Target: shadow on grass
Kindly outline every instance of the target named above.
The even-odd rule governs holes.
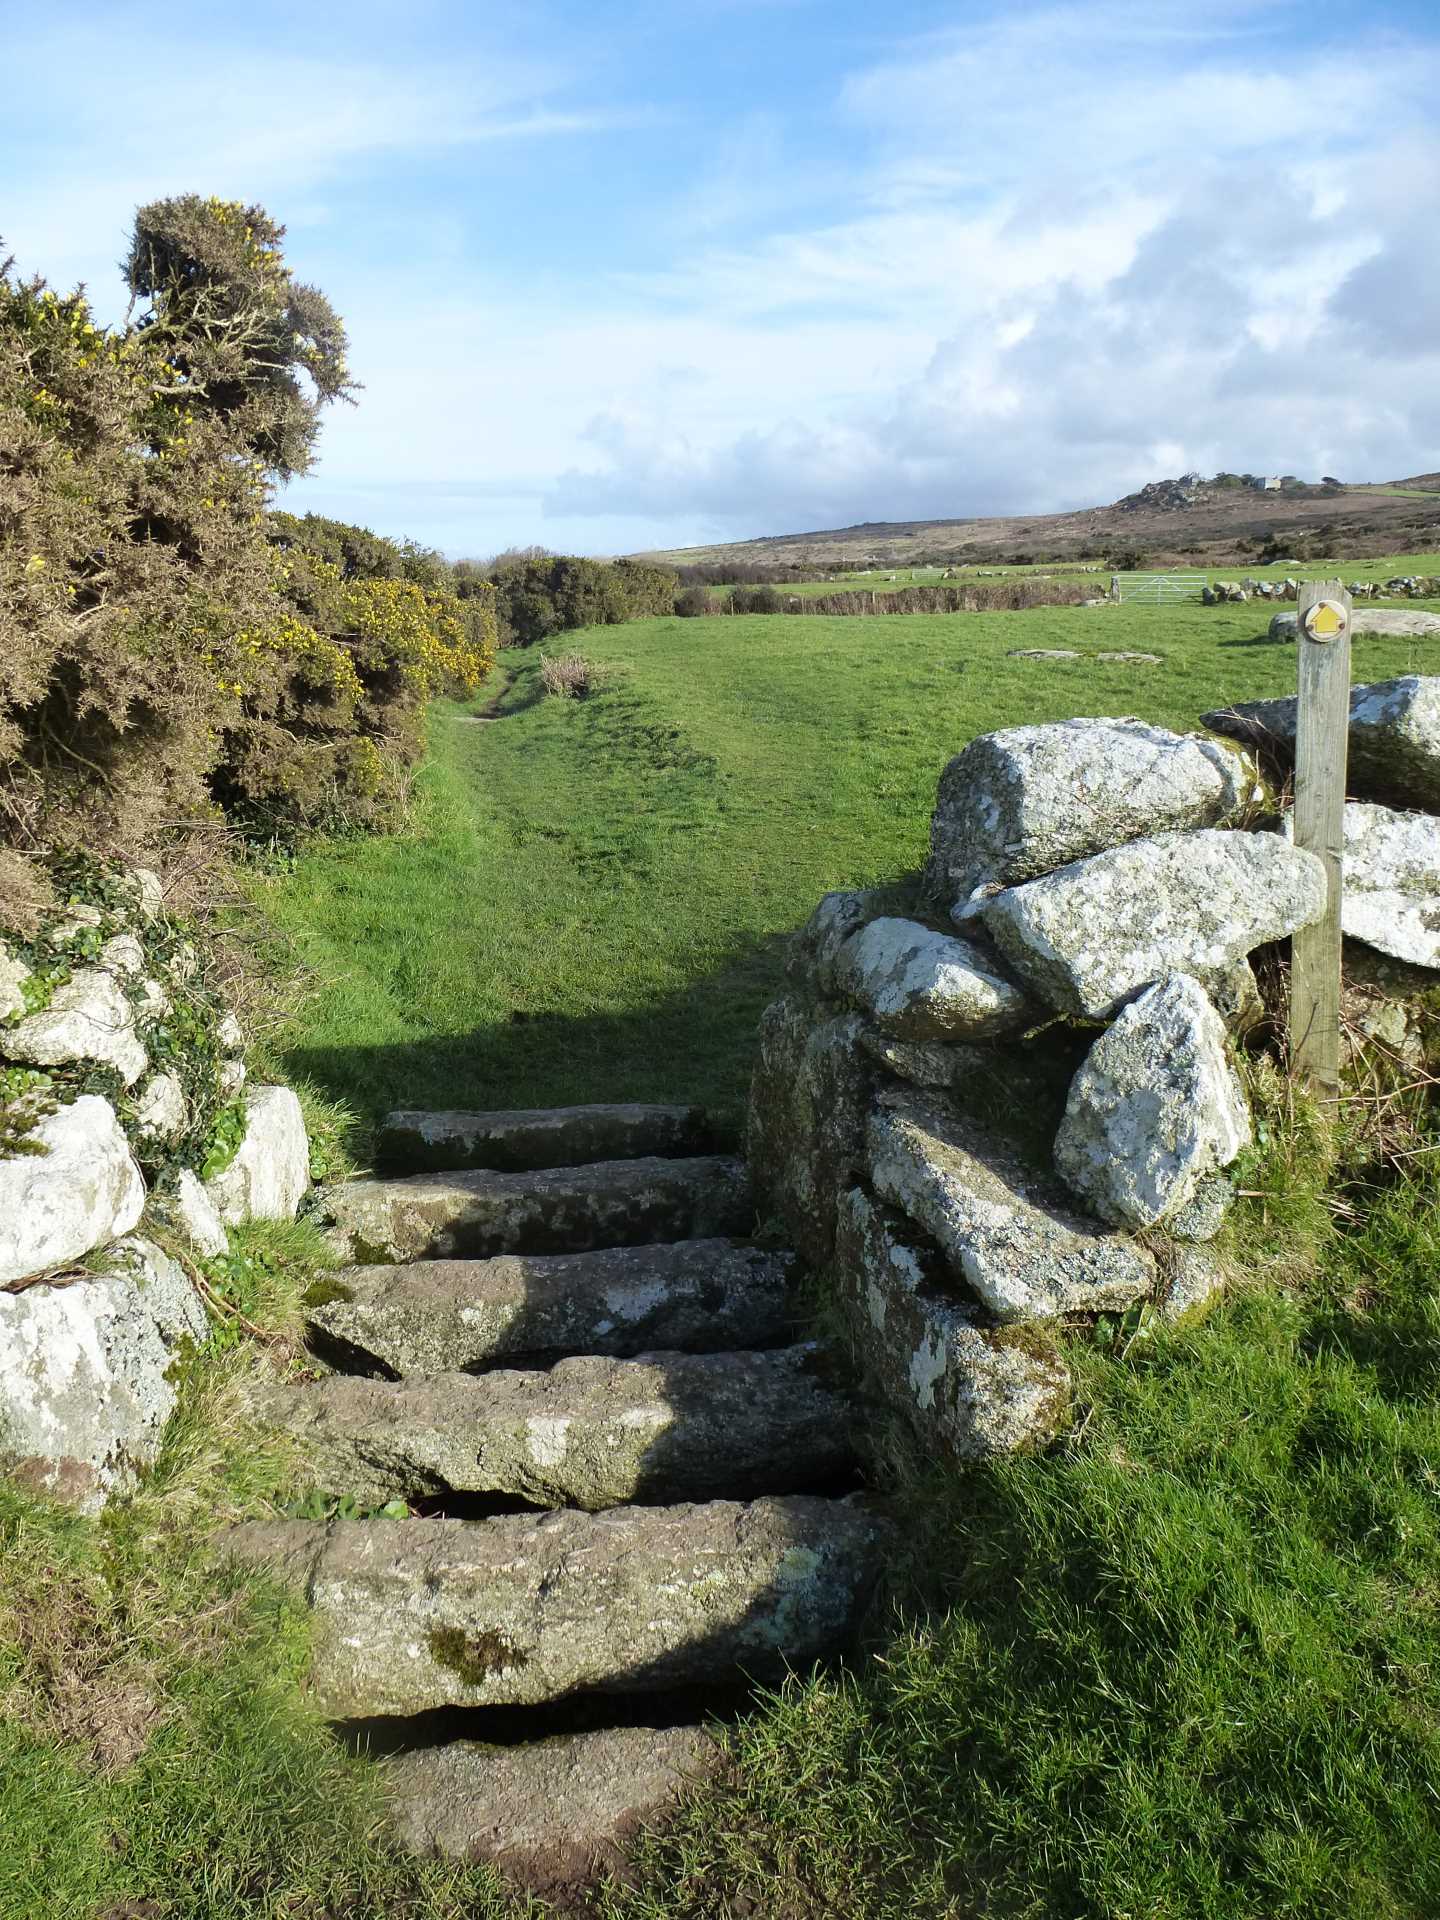
[[[372,1130],[392,1108],[501,1110],[629,1101],[706,1105],[723,1143],[738,1137],[759,1019],[765,1007],[782,990],[787,936],[773,935],[734,947],[723,965],[659,999],[582,1014],[514,1009],[507,1018],[465,1031],[422,1034],[398,1043],[332,1046],[296,1042],[282,1050],[282,1066],[353,1108]]]

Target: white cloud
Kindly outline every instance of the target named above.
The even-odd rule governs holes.
[[[1006,17],[987,30],[933,39],[849,82],[843,104],[878,144],[855,216],[821,231],[766,235],[747,248],[707,253],[655,281],[682,337],[697,310],[738,338],[776,327],[813,370],[773,414],[742,389],[735,423],[724,434],[679,433],[661,410],[591,435],[606,457],[573,462],[547,498],[556,513],[705,516],[739,532],[853,520],[1053,509],[1104,500],[1165,470],[1226,465],[1379,478],[1432,465],[1440,388],[1440,261],[1432,242],[1440,195],[1440,142],[1425,109],[1440,77],[1437,47],[1376,40],[1363,62],[1301,51],[1278,71],[1254,51],[1255,9],[1232,8],[1220,33],[1208,8],[1203,36],[1174,11],[1088,5]],[[913,366],[901,375],[850,362],[836,310],[902,331]]]

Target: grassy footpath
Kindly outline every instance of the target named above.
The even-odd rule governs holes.
[[[739,1113],[757,1017],[779,982],[781,942],[828,888],[890,881],[921,863],[937,777],[947,758],[983,729],[1082,713],[1132,713],[1185,728],[1213,704],[1293,688],[1294,650],[1257,644],[1265,610],[1192,606],[1158,611],[1132,607],[859,620],[765,616],[709,621],[654,620],[573,635],[573,644],[610,670],[606,689],[583,702],[539,697],[535,656],[513,657],[493,725],[451,708],[437,715],[416,828],[403,839],[346,841],[310,852],[263,888],[263,900],[314,970],[320,991],[285,1042],[282,1063],[373,1118],[391,1104],[510,1106],[621,1098],[696,1099]],[[1424,664],[1426,643],[1358,639],[1355,672],[1377,678]],[[1157,651],[1162,665],[1009,659],[1011,648]]]

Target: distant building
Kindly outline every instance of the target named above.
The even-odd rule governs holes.
[[[1282,476],[1255,476],[1250,483],[1254,489],[1263,491],[1280,490],[1282,485]]]

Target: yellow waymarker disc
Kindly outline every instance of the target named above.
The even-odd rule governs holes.
[[[1304,625],[1307,636],[1315,640],[1331,640],[1344,631],[1346,623],[1346,614],[1342,604],[1327,598],[1316,603],[1305,615]]]

